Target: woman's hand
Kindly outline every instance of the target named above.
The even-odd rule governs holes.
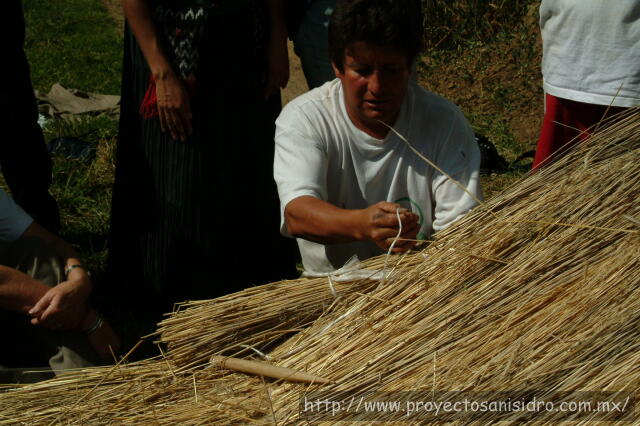
[[[192,135],[192,116],[189,95],[184,83],[171,70],[155,77],[157,104],[161,128],[163,132],[169,132],[174,140],[186,141],[188,136]]]
[[[123,9],[128,23],[133,32],[146,60],[155,81],[156,89],[157,104],[162,132],[169,132],[174,140],[186,141],[187,137],[192,134],[192,122],[191,107],[188,93],[184,84],[176,75],[173,70],[168,56],[163,49],[163,44],[152,18],[147,0],[122,0]]]
[[[91,345],[103,362],[108,363],[112,363],[117,361],[117,357],[121,347],[121,343],[120,339],[111,326],[105,320],[102,325],[94,332],[88,336]]]
[[[96,311],[92,308],[89,308],[81,325],[81,330],[88,334],[88,338],[91,345],[102,361],[108,363],[117,361],[114,357],[116,358],[121,346],[120,339],[108,322]]]

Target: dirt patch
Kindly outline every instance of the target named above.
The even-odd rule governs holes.
[[[123,12],[120,0],[101,0],[101,1],[107,10],[108,14],[114,19],[118,28],[121,32],[124,30],[124,12]]]
[[[282,91],[282,106],[286,105],[289,101],[302,94],[308,91],[308,87],[302,70],[301,63],[299,59],[294,52],[293,48],[293,44],[290,40],[288,43],[289,56],[290,74],[289,82],[286,87]]]
[[[475,115],[474,122],[481,127],[480,131],[491,132],[490,128],[498,119],[505,123],[522,150],[533,147],[538,134],[542,116],[542,101],[541,78],[537,69],[522,69],[517,61],[506,61],[500,56],[504,52],[511,54],[517,50],[506,44],[496,51],[495,46],[480,46],[472,52],[465,53],[462,58],[438,65],[434,71],[420,77],[420,82],[424,87],[437,93],[459,105],[468,116]]]
[[[541,57],[541,43],[537,20],[537,4],[534,4],[513,33],[488,43],[477,42],[455,51],[435,52],[425,55],[421,64],[419,81],[424,87],[441,95],[459,105],[477,130],[494,140],[503,154],[512,159],[524,152],[535,148],[543,113],[543,95],[540,69]]]

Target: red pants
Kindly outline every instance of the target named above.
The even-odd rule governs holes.
[[[626,109],[622,107],[610,107],[606,105],[589,104],[565,99],[546,94],[546,101],[545,114],[533,164],[533,169],[537,169],[550,162],[549,157],[560,150],[564,150],[570,146],[588,139],[597,123]]]

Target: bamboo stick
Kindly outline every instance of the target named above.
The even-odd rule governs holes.
[[[213,365],[223,369],[227,369],[250,374],[278,379],[293,382],[323,384],[328,384],[333,382],[318,376],[288,368],[269,364],[262,362],[236,358],[219,356],[212,356],[209,362]]]

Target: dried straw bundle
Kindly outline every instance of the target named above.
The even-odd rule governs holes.
[[[282,366],[307,370],[337,382],[324,393],[332,401],[343,401],[370,391],[473,390],[503,391],[535,388],[541,391],[538,397],[553,397],[558,391],[591,390],[640,390],[640,184],[637,178],[640,168],[640,117],[637,112],[626,120],[600,132],[598,136],[548,169],[531,176],[443,233],[422,255],[423,263],[393,277],[392,281],[372,294],[376,298],[360,298],[354,306],[337,306],[334,315],[328,315],[269,354]],[[282,386],[274,392],[274,407],[281,420],[297,419],[300,391],[293,386]],[[350,309],[352,315],[326,329],[327,323]],[[353,412],[340,412],[332,420],[357,418]]]
[[[223,353],[236,356],[249,352],[253,353],[251,348],[261,351],[274,346],[274,342],[281,342],[283,337],[300,331],[312,323],[338,299],[345,297],[351,299],[369,290],[375,285],[375,281],[363,280],[356,282],[332,282],[335,297],[326,277],[280,282],[251,288],[213,300],[187,302],[179,306],[178,311],[159,324],[159,341],[168,344],[169,350],[167,356],[174,363],[184,369],[207,361],[211,356]]]
[[[215,300],[196,304],[163,325],[164,336],[172,347],[167,360],[154,360],[144,364],[90,371],[0,395],[0,419],[41,422],[55,410],[58,421],[125,422],[248,422],[253,421],[291,423],[302,420],[299,403],[307,391],[322,389],[324,398],[338,402],[380,391],[431,392],[456,390],[497,392],[535,389],[537,399],[558,400],[561,391],[593,390],[640,391],[640,181],[640,114],[635,112],[617,124],[600,130],[591,140],[546,169],[527,178],[444,232],[424,251],[393,258],[394,271],[365,295],[370,282],[319,309],[318,296],[307,306],[316,307],[312,317],[299,317],[304,304],[298,294],[309,294],[304,280],[268,285],[263,295],[257,287],[246,294],[251,322],[244,323],[242,313],[232,308],[234,296],[228,296],[229,305]],[[336,384],[322,386],[264,382],[254,377],[202,367],[188,369],[188,360],[238,350],[239,343],[261,345],[291,329],[299,329],[314,322],[268,352],[275,364],[325,377]],[[267,293],[280,296],[275,306],[284,307],[288,296],[294,303],[296,314],[280,323],[269,309],[264,309],[266,325],[260,326],[257,312]],[[201,329],[190,347],[188,333],[190,326],[211,319],[224,326],[223,344],[209,343]],[[597,419],[617,420],[615,411],[603,417],[555,413],[539,419],[553,425],[559,420],[574,420],[579,424]],[[326,420],[386,420],[384,412],[367,415],[342,409]],[[494,413],[482,413],[472,419],[485,423],[496,419]],[[382,268],[384,257],[365,262],[368,269]],[[195,403],[196,386],[200,402],[203,386],[208,387],[206,404]],[[328,284],[326,279],[309,280],[318,291]],[[25,412],[37,405],[25,395],[37,394],[38,411]],[[144,389],[143,395],[127,396],[135,389]],[[500,419],[517,420],[521,414],[515,413]],[[238,330],[235,338],[224,337],[229,330]],[[441,414],[439,420],[461,420]],[[61,404],[73,405],[73,410],[61,409]],[[73,395],[62,402],[60,395]]]
[[[161,358],[115,367],[89,368],[66,374],[51,380],[28,386],[0,395],[0,424],[32,423],[43,424],[73,423],[80,424],[199,424],[210,422],[247,424],[263,417],[267,411],[267,398],[262,403],[253,396],[249,406],[241,393],[237,393],[235,398],[220,402],[220,395],[227,394],[227,389],[237,385],[238,380],[247,381],[246,377],[239,378],[225,375],[221,371],[210,368],[184,372],[180,375],[174,375],[171,367]],[[254,378],[255,385],[261,385],[260,379]]]

